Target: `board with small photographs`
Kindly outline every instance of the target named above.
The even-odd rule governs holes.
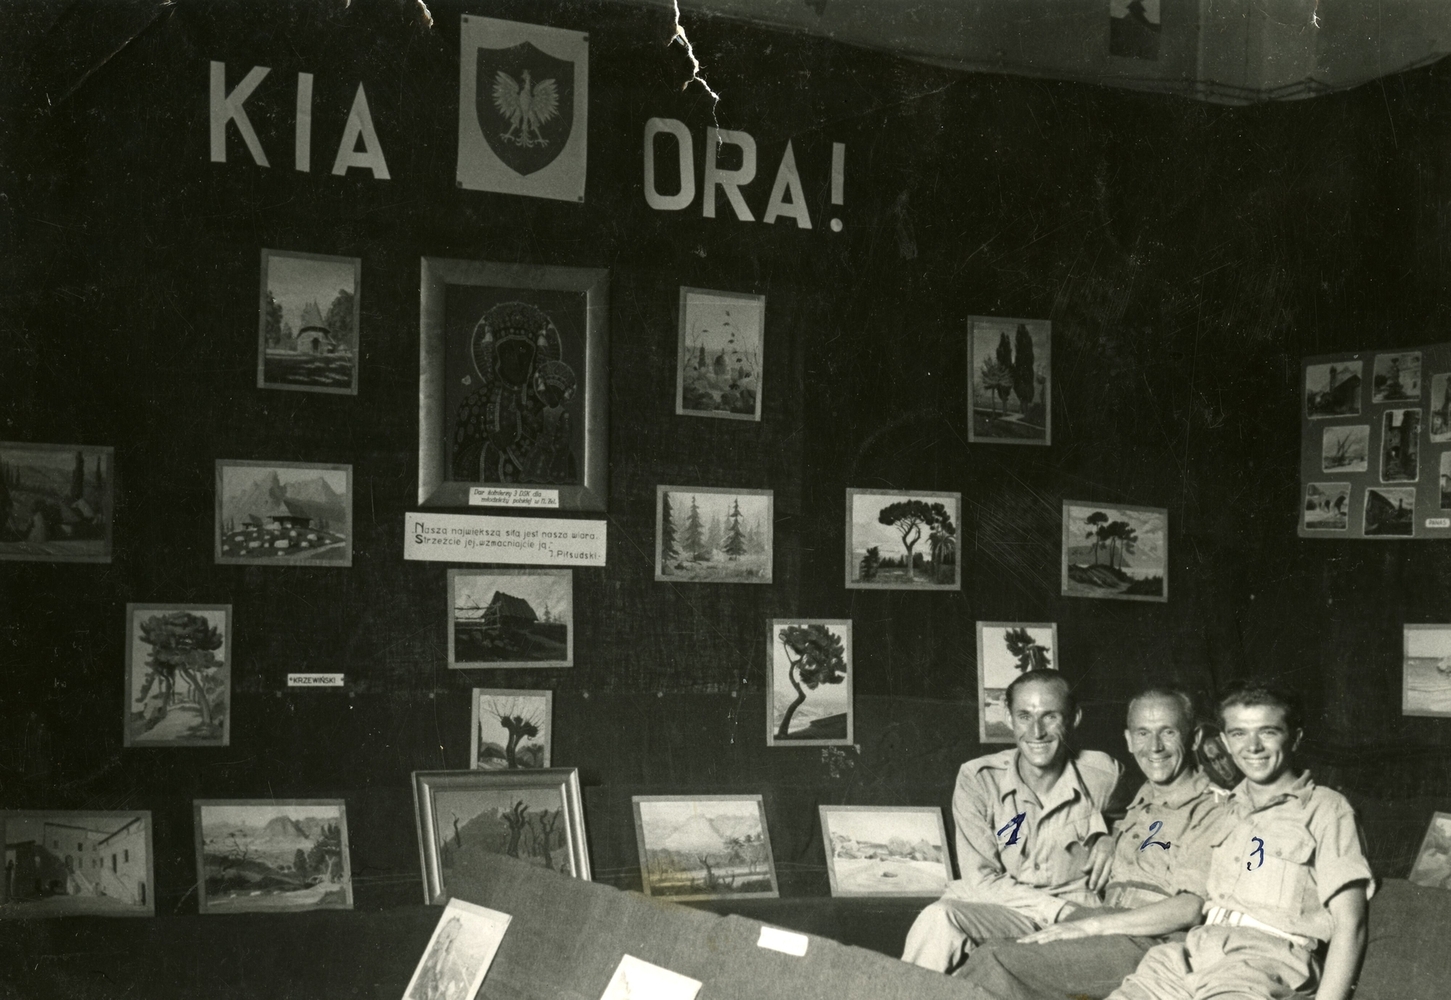
[[[1386,540],[1451,538],[1451,343],[1412,348],[1314,357],[1303,360],[1300,538]]]

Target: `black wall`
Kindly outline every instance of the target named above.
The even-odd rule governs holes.
[[[1087,700],[1086,743],[1117,749],[1125,698],[1148,680],[1176,680],[1207,694],[1245,673],[1282,674],[1309,702],[1313,769],[1360,805],[1378,871],[1404,875],[1432,809],[1451,808],[1451,723],[1400,717],[1400,622],[1451,620],[1451,559],[1444,544],[1298,541],[1299,357],[1445,339],[1451,70],[1438,66],[1313,101],[1234,110],[1066,84],[959,74],[704,17],[687,23],[718,105],[694,84],[668,15],[617,4],[432,3],[433,26],[388,0],[258,5],[182,1],[170,7],[7,4],[0,208],[0,439],[115,445],[120,484],[112,565],[0,564],[0,806],[154,810],[160,910],[192,907],[192,797],[346,796],[360,907],[418,897],[409,771],[467,765],[470,686],[554,688],[556,764],[581,767],[597,877],[638,886],[630,794],[762,791],[785,894],[826,893],[816,803],[947,803],[956,764],[976,754],[974,620],[1058,621],[1063,669]],[[402,561],[401,520],[416,494],[419,256],[427,255],[611,269],[609,567],[575,572],[578,636],[573,670],[450,672],[445,667],[445,566]],[[459,14],[466,10],[590,32],[589,181],[584,205],[461,191],[454,184]],[[229,749],[121,749],[124,603],[139,600],[232,603],[235,702]],[[211,557],[213,461],[218,457],[352,463],[355,476],[355,557],[352,569],[217,567]],[[264,246],[362,257],[361,391],[357,398],[255,390],[258,249]],[[760,144],[760,172],[745,196],[759,219],[788,138],[801,168],[814,228],[744,222],[647,208],[641,189],[641,134],[652,115],[689,123],[699,171],[707,125],[748,130]],[[841,583],[845,487],[962,491],[962,593],[847,592]],[[775,582],[771,587],[655,584],[652,572],[654,488],[658,484],[766,487],[775,490]],[[859,750],[764,749],[765,621],[787,615],[853,619]],[[764,419],[752,425],[673,416],[677,288],[684,283],[767,295]],[[1054,445],[1047,450],[966,444],[966,316],[1048,316],[1054,323]],[[1170,603],[1144,605],[1058,597],[1060,505],[1064,498],[1161,506],[1170,510]],[[231,86],[254,64],[273,71],[246,106],[273,166],[255,167],[232,130],[227,164],[208,161],[208,60],[225,60]],[[327,173],[357,82],[363,82],[393,179]],[[312,174],[291,170],[296,71],[316,74]],[[286,672],[344,671],[347,690],[287,692]],[[831,142],[847,144],[845,205],[828,205]]]

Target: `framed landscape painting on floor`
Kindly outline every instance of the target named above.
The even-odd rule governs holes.
[[[939,897],[954,877],[941,808],[924,806],[822,805],[818,806],[832,896],[896,896]]]

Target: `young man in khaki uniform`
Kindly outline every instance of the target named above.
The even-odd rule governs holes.
[[[1067,917],[1079,907],[1097,907],[1112,845],[1101,813],[1122,770],[1114,759],[1098,751],[1074,751],[1069,744],[1082,716],[1066,680],[1055,670],[1031,670],[1014,679],[1005,696],[1017,747],[967,762],[960,770],[952,803],[960,878],[951,883],[942,898],[919,914],[908,935],[902,960],[941,972],[952,971],[979,943],[992,938],[1017,938]]]
[[[1149,950],[1170,935],[1200,923],[1211,847],[1224,839],[1234,822],[1225,793],[1191,764],[1195,714],[1189,695],[1172,688],[1149,688],[1129,702],[1125,735],[1127,747],[1147,779],[1118,825],[1110,879],[1104,894],[1105,909],[1048,926],[1017,941],[993,941],[979,948],[956,975],[980,990],[974,996],[1005,1000],[1060,1000],[1069,995],[1100,1000],[1118,987]]]
[[[1245,777],[1230,796],[1237,824],[1211,854],[1204,925],[1191,930],[1184,941],[1156,946],[1112,996],[1112,1000],[1203,1000],[1227,997],[1279,1000],[1314,996],[1319,1000],[1349,1000],[1366,945],[1367,898],[1371,880],[1353,810],[1341,794],[1315,785],[1308,773],[1296,770],[1291,758],[1303,735],[1295,697],[1268,685],[1251,682],[1230,691],[1220,702],[1226,744]]]

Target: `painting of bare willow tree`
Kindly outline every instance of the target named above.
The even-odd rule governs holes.
[[[473,719],[471,749],[471,767],[477,770],[536,769],[549,767],[552,730],[553,691],[491,689],[475,688],[473,692]]]

